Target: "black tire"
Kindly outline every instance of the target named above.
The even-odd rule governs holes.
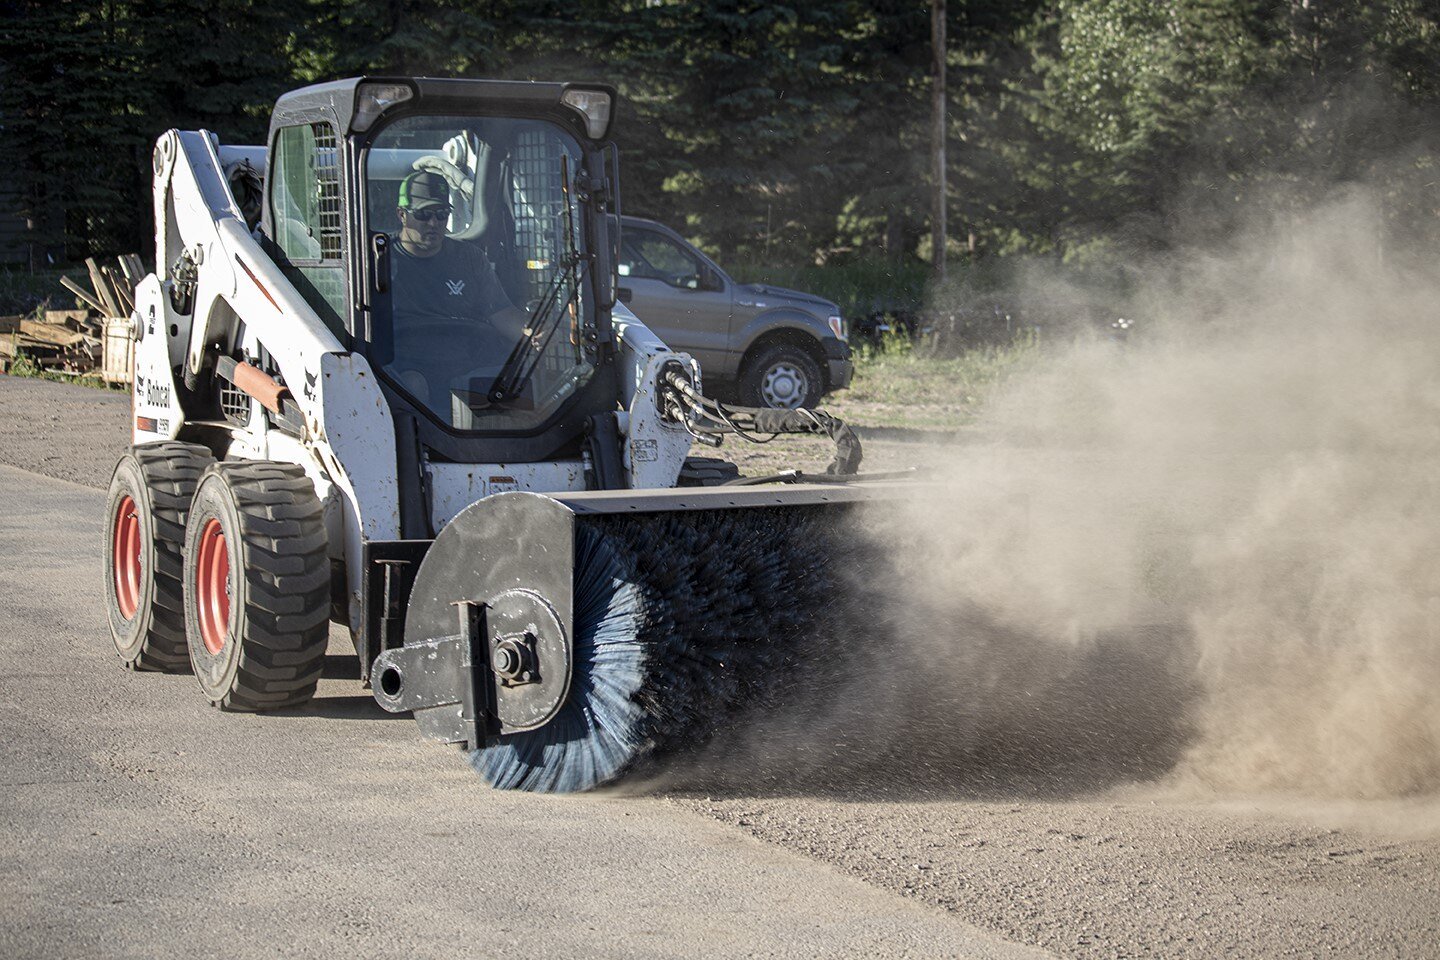
[[[105,571],[108,621],[116,651],[128,669],[180,672],[189,668],[183,605],[183,550],[187,515],[200,474],[214,461],[208,448],[172,440],[135,446],[118,462],[107,493]]]
[[[224,710],[256,712],[300,705],[312,698],[322,670],[327,643],[330,600],[330,568],[322,509],[312,484],[298,465],[266,462],[214,463],[200,479],[185,533],[184,611],[190,661],[202,690],[212,705]]]
[[[819,401],[823,392],[823,375],[819,365],[803,347],[788,343],[780,343],[764,347],[748,360],[741,371],[738,386],[741,403],[746,406],[779,408],[814,407]]]

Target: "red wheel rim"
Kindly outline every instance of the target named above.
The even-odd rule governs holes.
[[[137,508],[133,499],[128,495],[123,497],[117,509],[112,534],[112,564],[113,586],[119,609],[125,621],[133,619],[139,604],[141,573],[141,534]]]
[[[196,573],[196,590],[199,624],[203,643],[211,655],[218,655],[224,646],[227,637],[230,611],[230,567],[226,540],[219,521],[212,518],[206,522],[200,537]]]

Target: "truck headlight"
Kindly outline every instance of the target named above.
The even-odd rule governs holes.
[[[828,326],[836,338],[844,341],[848,341],[848,331],[844,319],[838,315],[832,315],[827,318]]]

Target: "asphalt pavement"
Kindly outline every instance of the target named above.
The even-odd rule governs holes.
[[[457,751],[421,742],[408,718],[385,715],[350,674],[342,637],[332,638],[333,672],[310,707],[276,716],[229,715],[207,707],[191,677],[125,672],[112,651],[103,620],[100,491],[0,466],[0,705],[5,820],[0,885],[6,891],[0,954],[7,957],[409,957],[942,956],[1012,958],[1042,956],[804,858],[653,798],[551,797],[498,793],[485,788]]]
[[[1021,747],[930,770],[924,784],[906,789],[907,743],[893,741],[879,777],[749,780],[724,764],[615,793],[572,797],[515,796],[486,789],[456,751],[421,741],[411,720],[382,713],[355,679],[348,641],[336,631],[317,699],[305,709],[264,716],[223,714],[206,706],[191,676],[125,673],[113,652],[103,618],[101,488],[126,442],[128,396],[0,376],[0,473],[0,804],[0,957],[574,957],[1406,957],[1440,957],[1440,807],[1433,796],[1374,803],[1325,803],[1306,798],[1178,798],[1163,787],[1164,756],[1137,765],[1126,743],[1068,765]]]

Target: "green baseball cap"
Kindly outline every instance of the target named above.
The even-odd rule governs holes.
[[[402,183],[399,192],[398,206],[407,209],[418,210],[435,206],[450,206],[450,188],[445,178],[439,174],[427,170],[409,174]]]

